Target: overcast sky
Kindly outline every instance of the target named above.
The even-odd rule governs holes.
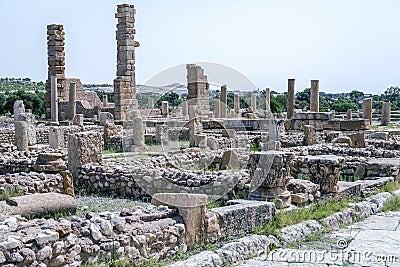
[[[390,86],[400,85],[400,1],[395,0],[202,0],[140,0],[126,2],[136,6],[136,39],[142,44],[136,51],[136,77],[138,83],[143,84],[153,76],[170,67],[193,62],[210,62],[225,65],[236,70],[246,76],[260,89],[267,87],[279,91],[286,91],[288,78],[296,78],[296,91],[309,87],[310,79],[320,79],[320,91],[331,92],[346,92],[356,89],[369,93],[380,93]],[[66,77],[78,77],[85,83],[112,83],[116,70],[115,12],[117,4],[125,2],[111,0],[0,0],[0,77],[29,77],[35,80],[45,80],[47,75],[46,36],[46,24],[63,23],[66,33]],[[215,74],[206,72],[211,82]],[[233,86],[235,78],[225,82]]]

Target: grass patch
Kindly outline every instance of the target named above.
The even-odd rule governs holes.
[[[381,211],[385,212],[390,211],[400,211],[400,197],[398,196],[394,196],[394,198],[386,203],[385,203],[381,209]]]
[[[302,208],[294,210],[288,211],[283,211],[276,213],[274,218],[266,224],[262,224],[258,225],[254,231],[255,234],[264,235],[273,235],[279,237],[279,230],[287,226],[310,220],[319,220],[335,213],[343,210],[348,207],[348,201],[345,199],[340,201],[334,200],[330,200],[310,205],[308,208]]]
[[[18,187],[6,187],[1,191],[0,200],[0,201],[4,201],[9,199],[13,197],[22,196],[25,194],[24,190]]]
[[[367,193],[365,196],[366,197],[380,193],[385,192],[393,193],[395,191],[400,189],[400,181],[398,180],[394,180],[396,181],[386,183],[383,187],[377,189]]]
[[[226,200],[224,199],[217,199],[219,200],[212,201],[207,203],[206,206],[206,207],[209,211],[210,209],[222,207],[226,205]]]

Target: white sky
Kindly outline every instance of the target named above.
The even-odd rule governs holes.
[[[296,78],[296,90],[302,90],[310,85],[310,79],[320,79],[320,91],[331,92],[346,92],[356,89],[369,93],[380,93],[390,86],[400,85],[400,0],[213,0],[139,0],[126,2],[135,5],[137,12],[136,18],[137,40],[142,44],[136,51],[136,68],[137,82],[143,84],[153,76],[169,67],[194,62],[211,62],[226,65],[244,74],[261,89],[268,87],[277,91],[286,91],[288,78]],[[0,77],[30,77],[34,80],[45,80],[47,75],[46,36],[46,24],[63,23],[66,33],[66,77],[78,77],[85,83],[112,83],[116,70],[115,12],[117,4],[125,2],[110,0],[0,0]],[[213,74],[206,71],[211,81]]]

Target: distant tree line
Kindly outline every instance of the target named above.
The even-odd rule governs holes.
[[[31,109],[34,114],[41,116],[45,115],[45,84],[42,82],[34,82],[29,78],[0,78],[0,115],[9,114],[13,114],[13,105],[16,100],[23,100],[26,109]],[[339,94],[329,94],[320,92],[320,111],[327,111],[334,110],[338,112],[344,112],[350,109],[359,111],[362,107],[362,99],[369,97],[373,97],[373,109],[381,110],[382,102],[387,101],[391,102],[392,110],[400,110],[400,87],[394,86],[387,88],[381,95],[367,95],[360,91],[354,90],[349,93]],[[186,98],[173,92],[169,92],[160,97],[138,93],[137,96],[140,108],[146,108],[148,99],[152,97],[155,101],[155,106],[159,108],[162,101],[168,101],[169,105],[173,107],[179,106]],[[278,93],[271,90],[270,101],[271,111],[275,113],[283,112],[287,110],[287,93]],[[303,89],[295,94],[295,108],[309,110],[310,92],[310,88]],[[251,91],[240,95],[240,108],[244,109],[250,107]],[[257,100],[259,108],[265,108],[265,89],[259,92]],[[103,95],[107,95],[110,102],[114,102],[114,93],[101,90],[95,90],[102,101]],[[233,109],[234,101],[234,92],[228,92],[227,96],[228,106]],[[108,84],[89,84],[84,87],[108,87],[113,86]],[[220,92],[215,93],[215,99],[220,99]],[[213,107],[213,102],[210,98],[210,107]]]

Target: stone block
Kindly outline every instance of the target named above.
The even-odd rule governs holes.
[[[102,134],[99,132],[90,131],[88,132],[82,132],[69,135],[68,146],[68,168],[75,178],[79,170],[79,168],[85,164],[90,163],[102,163],[102,149],[103,145],[102,138]]]
[[[236,169],[238,170],[241,168],[239,159],[237,153],[233,150],[225,150],[223,154],[221,159],[220,170],[232,169]]]
[[[114,117],[111,113],[107,112],[100,112],[99,115],[99,123],[101,126],[105,126],[108,122],[112,123],[114,121]]]
[[[56,149],[58,148],[62,148],[65,146],[64,133],[63,129],[60,127],[50,127],[49,134],[49,142],[50,148]]]
[[[219,226],[221,231],[221,237],[230,236],[234,236],[251,233],[257,226],[263,223],[265,224],[272,220],[275,214],[275,207],[274,203],[270,202],[266,202],[243,200],[232,200],[227,202],[227,206],[211,209],[208,213],[213,213],[217,215],[218,221]],[[211,232],[207,228],[205,232]]]
[[[84,115],[82,114],[76,114],[73,119],[72,121],[73,125],[77,125],[83,127],[84,123]]]
[[[352,120],[344,121],[340,121],[340,130],[344,131],[359,130],[365,130],[368,128],[367,121],[368,120],[360,119],[354,119]]]
[[[358,133],[348,134],[347,136],[351,139],[352,143],[352,147],[359,148],[365,148],[365,135],[362,131],[362,133]]]

